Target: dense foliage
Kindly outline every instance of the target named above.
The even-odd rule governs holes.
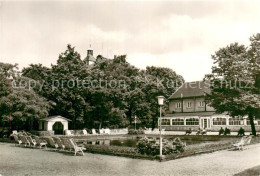
[[[243,116],[248,115],[252,129],[252,133],[256,136],[256,132],[254,124],[254,118],[259,118],[260,110],[260,34],[256,34],[249,39],[251,43],[249,47],[244,46],[237,43],[231,44],[224,48],[219,49],[212,57],[215,65],[212,68],[212,73],[205,76],[212,83],[211,90],[211,94],[206,97],[210,103],[217,111],[221,113],[227,111],[233,116]]]
[[[6,64],[4,63],[0,63],[0,78],[1,76],[0,83],[0,123],[2,127],[10,126],[14,129],[25,129],[29,130],[33,128],[37,128],[38,126],[37,121],[42,118],[48,116],[52,103],[48,101],[44,98],[34,92],[34,90],[28,88],[27,84],[26,84],[28,80],[20,76],[18,71],[16,65]]]
[[[75,129],[90,128],[98,128],[107,127],[112,128],[125,127],[133,124],[134,116],[137,116],[140,121],[141,125],[154,128],[157,124],[157,119],[159,115],[159,108],[156,97],[162,95],[168,98],[184,80],[172,70],[167,68],[149,67],[145,70],[141,70],[133,66],[126,61],[126,55],[120,56],[113,59],[108,59],[104,58],[100,61],[92,65],[87,65],[75,50],[75,48],[68,45],[67,50],[58,57],[57,64],[48,68],[39,64],[35,65],[31,65],[23,70],[23,75],[38,82],[33,90],[39,95],[51,101],[55,102],[56,106],[50,111],[50,115],[61,115],[72,120],[70,127]]]

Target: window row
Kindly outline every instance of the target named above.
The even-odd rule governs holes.
[[[199,103],[198,101],[198,107],[204,107],[205,106],[204,101],[200,101]],[[186,107],[187,108],[192,108],[192,102],[190,101],[185,103],[187,104]],[[179,103],[176,103],[176,108],[179,109],[181,108],[181,102],[177,102]]]
[[[195,118],[187,118],[186,121],[186,125],[199,125],[199,119]],[[172,119],[172,125],[184,125],[184,119],[178,118],[174,119]],[[170,119],[162,119],[161,124],[162,125],[170,125]]]
[[[241,118],[230,118],[229,121],[229,125],[245,125],[244,122],[245,121]],[[225,118],[213,118],[213,125],[221,126],[222,125],[227,125],[227,119]],[[186,125],[190,125],[192,126],[199,125],[199,119],[197,118],[186,118],[185,121],[186,121]],[[183,118],[175,118],[177,119],[172,119],[172,125],[180,125],[180,126],[185,124]],[[162,125],[171,125],[170,119],[162,119],[161,124]],[[246,122],[246,125],[250,125],[250,121],[248,119]],[[260,125],[260,120],[258,120],[256,125]]]

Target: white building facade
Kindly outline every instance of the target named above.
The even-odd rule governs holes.
[[[162,117],[161,126],[167,131],[184,131],[190,129],[192,130],[205,129],[209,131],[218,131],[222,126],[223,130],[226,127],[233,131],[238,131],[241,127],[247,131],[251,131],[251,126],[249,120],[247,116],[241,117],[230,117],[227,113],[219,114],[216,113],[213,107],[210,107],[205,101],[206,93],[210,93],[210,85],[206,83],[201,81],[196,82],[188,83],[183,84],[169,99],[169,109],[170,113],[166,114],[165,117]],[[256,131],[260,131],[260,120],[254,120]]]
[[[58,115],[56,116],[52,116],[42,119],[39,123],[39,130],[44,131],[54,131],[54,134],[63,134],[65,130],[68,130],[68,121],[70,121],[70,120],[64,117]]]

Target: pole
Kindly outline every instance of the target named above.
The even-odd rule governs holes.
[[[11,144],[11,127],[12,129],[11,118],[12,108],[11,101],[9,103],[9,141]],[[10,88],[9,93],[11,97],[11,95],[12,88],[10,85]]]
[[[136,115],[135,117],[135,132],[136,130]]]
[[[162,107],[160,105],[160,114],[159,123],[160,127],[159,125],[160,133],[160,159],[162,159],[162,134],[161,130],[162,132],[161,125],[161,111]]]

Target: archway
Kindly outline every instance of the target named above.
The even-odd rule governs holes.
[[[54,135],[55,134],[63,134],[64,128],[63,124],[60,122],[55,122],[53,126]]]

